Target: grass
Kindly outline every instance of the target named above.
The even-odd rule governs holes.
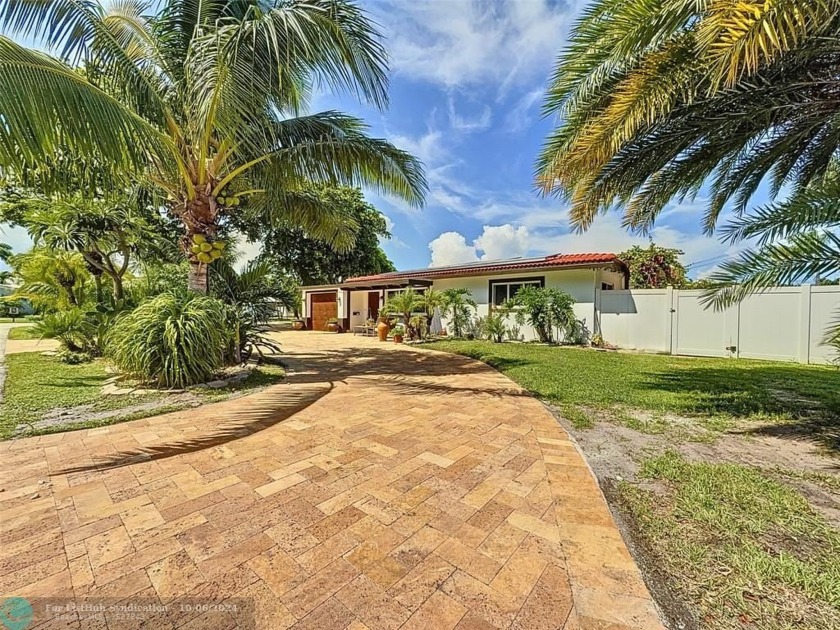
[[[196,403],[166,404],[167,393],[163,391],[140,395],[103,396],[100,389],[111,375],[106,372],[106,364],[102,359],[71,366],[42,353],[21,353],[6,356],[7,371],[3,401],[0,405],[0,439],[13,438],[17,425],[39,421],[50,411],[58,409],[70,409],[88,404],[92,413],[133,407],[144,403],[160,401],[161,406],[139,411],[131,411],[106,418],[75,422],[70,426],[57,425],[30,430],[25,435],[38,435],[69,430],[92,428],[183,409]],[[283,369],[277,366],[262,366],[245,379],[226,388],[191,390],[200,404],[216,402],[248,391],[275,383],[283,378]]]
[[[35,331],[34,327],[30,326],[22,326],[9,329],[8,340],[33,340],[41,338]]]
[[[840,626],[840,533],[813,511],[801,495],[754,468],[731,464],[692,463],[671,451],[642,462],[641,476],[666,489],[656,492],[623,481],[619,486],[620,500],[631,514],[643,543],[663,576],[690,604],[703,628],[759,628],[766,630],[797,628],[824,630]]]
[[[803,431],[818,436],[828,448],[840,449],[840,370],[830,366],[815,366],[752,360],[678,357],[662,355],[598,352],[582,348],[554,347],[532,344],[497,344],[479,341],[442,341],[430,345],[435,349],[457,353],[483,361],[498,369],[539,397],[559,406],[563,410],[575,407],[611,410],[620,416],[617,420],[634,428],[655,432],[662,430],[662,420],[656,414],[676,414],[699,417],[708,429],[726,428],[728,419],[771,420],[777,423],[798,423]],[[643,409],[653,414],[646,427],[632,426],[641,422],[620,409]]]

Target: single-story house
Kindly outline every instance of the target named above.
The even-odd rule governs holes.
[[[380,308],[391,293],[402,291],[410,286],[420,293],[431,287],[440,291],[452,288],[468,288],[478,306],[476,315],[485,316],[496,305],[513,296],[521,287],[530,285],[561,288],[576,300],[575,313],[592,330],[594,324],[596,296],[600,290],[626,289],[629,285],[629,269],[614,253],[588,253],[583,254],[557,254],[539,258],[520,258],[435,267],[350,278],[339,284],[302,287],[303,313],[308,330],[324,330],[330,319],[336,318],[345,331],[362,325],[369,319],[377,319]],[[523,331],[529,338],[534,331]]]

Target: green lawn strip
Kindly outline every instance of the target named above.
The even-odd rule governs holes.
[[[840,533],[813,511],[801,495],[757,469],[733,464],[692,463],[671,451],[643,462],[641,476],[657,482],[656,492],[623,481],[618,488],[620,500],[633,517],[634,529],[668,581],[688,600],[702,626],[714,629],[740,627],[780,630],[789,628],[826,629],[840,627]]]
[[[9,329],[8,338],[10,340],[35,340],[40,338],[40,335],[36,333],[33,326],[22,326]]]
[[[167,395],[165,391],[143,394],[102,396],[101,390],[106,380],[113,375],[106,372],[104,359],[75,365],[68,365],[53,357],[35,353],[22,353],[6,356],[7,370],[3,402],[0,406],[0,440],[13,437],[18,424],[37,422],[53,409],[68,409],[82,405],[91,405],[91,412],[118,410],[156,401],[164,401]],[[224,389],[192,389],[201,403],[215,402],[278,382],[285,373],[279,366],[265,366],[257,369],[246,379]],[[189,404],[164,405],[159,407],[137,411],[129,411],[125,414],[69,424],[37,428],[26,432],[27,436],[104,426],[128,420],[159,415],[193,406]]]
[[[840,419],[840,372],[835,367],[734,359],[676,357],[663,355],[599,352],[588,349],[512,343],[499,344],[475,341],[443,341],[429,345],[433,349],[457,353],[483,361],[496,368],[539,397],[561,407],[577,405],[593,408],[611,409],[620,408],[649,410],[655,421],[649,430],[658,431],[656,414],[696,415],[708,429],[725,428],[727,418],[744,418],[782,422],[804,418],[813,419],[816,431],[820,429],[818,418]]]

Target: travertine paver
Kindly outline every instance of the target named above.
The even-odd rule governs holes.
[[[509,628],[661,628],[654,606],[592,475],[568,436],[543,406],[497,372],[466,358],[378,343],[373,339],[322,333],[284,333],[280,336],[293,372],[285,383],[239,400],[110,427],[0,443],[0,595],[33,598],[37,624],[47,620],[38,597],[91,598],[86,601],[158,604],[144,621],[109,618],[108,627],[387,629]],[[40,627],[106,627],[65,618]]]

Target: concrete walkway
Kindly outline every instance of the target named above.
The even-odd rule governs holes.
[[[0,595],[28,598],[42,627],[105,627],[76,621],[77,611],[49,624],[44,597],[109,604],[108,627],[385,629],[593,628],[634,629],[661,628],[651,599],[612,519],[595,480],[569,437],[542,405],[497,372],[466,358],[405,348],[349,335],[290,332],[279,335],[293,371],[285,383],[243,399],[105,428],[0,443]]]

